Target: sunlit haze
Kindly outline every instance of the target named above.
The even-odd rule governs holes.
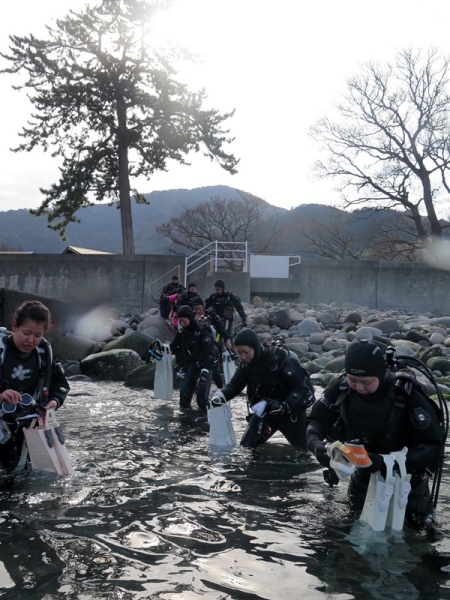
[[[232,176],[200,154],[191,156],[191,166],[171,164],[168,172],[155,174],[152,179],[133,181],[131,186],[143,193],[174,188],[192,188],[210,185],[228,185],[254,194],[273,204],[287,208],[309,202],[330,203],[338,199],[332,182],[314,182],[311,177],[311,167],[318,154],[318,149],[308,137],[308,128],[319,118],[329,113],[343,91],[347,77],[358,72],[360,65],[369,60],[384,61],[393,58],[396,51],[406,47],[427,47],[433,45],[444,53],[450,53],[448,30],[449,4],[435,0],[425,3],[414,0],[381,1],[375,4],[352,0],[343,3],[327,0],[317,3],[294,2],[290,0],[174,0],[172,10],[157,17],[157,42],[166,39],[186,47],[197,56],[197,62],[181,70],[181,77],[194,88],[206,87],[209,103],[222,112],[236,109],[235,115],[229,122],[230,133],[235,139],[230,149],[240,160],[237,174]],[[24,93],[12,91],[15,78],[4,74],[0,79],[2,112],[0,210],[37,207],[43,201],[38,187],[49,187],[59,176],[57,161],[40,150],[15,154],[9,150],[20,142],[18,134],[29,118],[30,105]],[[45,36],[45,25],[51,25],[71,9],[77,11],[87,3],[78,0],[40,1],[25,0],[19,4],[8,4],[4,7],[0,27],[1,50],[6,51],[10,34]]]

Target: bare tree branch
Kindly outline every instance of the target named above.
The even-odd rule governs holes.
[[[326,153],[326,158],[315,163],[314,171],[319,178],[332,177],[337,179],[344,208],[366,206],[384,210],[401,208],[413,224],[422,247],[430,249],[434,240],[441,238],[443,231],[436,212],[436,197],[443,191],[449,192],[448,169],[450,162],[450,131],[449,60],[441,56],[432,48],[429,52],[405,50],[398,53],[394,65],[387,64],[384,68],[372,63],[366,65],[361,74],[350,79],[347,83],[348,90],[344,100],[338,107],[339,119],[335,121],[323,118],[312,127],[311,134]]]
[[[365,208],[350,212],[331,207],[324,207],[320,219],[316,218],[293,216],[289,221],[289,228],[285,235],[297,252],[312,254],[332,259],[345,259],[362,260],[366,259],[406,261],[422,261],[420,238],[411,218],[407,213],[397,211]],[[449,225],[442,222],[443,229]]]
[[[173,217],[168,221],[157,228],[158,233],[169,238],[174,245],[194,252],[212,242],[218,241],[233,242],[242,242],[247,241],[251,252],[262,252],[275,251],[282,239],[281,228],[279,223],[280,209],[272,206],[260,198],[241,191],[237,191],[238,197],[231,199],[223,199],[219,197],[213,197],[210,202],[201,202],[194,208],[185,210],[179,217]],[[226,257],[228,266],[233,269],[241,268],[242,264],[232,261],[234,247],[230,246]]]

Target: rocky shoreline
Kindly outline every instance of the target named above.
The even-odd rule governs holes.
[[[450,394],[450,316],[438,317],[431,313],[419,314],[392,310],[382,311],[351,303],[310,305],[305,303],[266,303],[255,297],[252,304],[244,304],[248,327],[252,327],[264,343],[282,335],[287,348],[296,353],[316,387],[323,388],[342,368],[346,347],[355,339],[371,339],[385,351],[388,346],[394,347],[397,357],[412,356],[420,359],[433,372],[443,393]],[[171,342],[176,332],[159,314],[158,308],[154,308],[141,315],[122,315],[115,310],[102,308],[85,315],[71,332],[62,337],[53,345],[54,353],[62,362],[69,380],[122,381],[129,387],[153,389],[155,363],[146,363],[150,343],[157,338],[163,342]],[[425,377],[421,378],[419,373],[418,378],[428,393],[435,393]]]

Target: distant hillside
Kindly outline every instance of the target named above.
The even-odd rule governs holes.
[[[62,241],[58,233],[48,228],[46,217],[34,217],[25,209],[0,212],[1,225],[0,230],[0,247],[39,253],[61,253],[68,245],[122,254],[122,241],[120,213],[116,207],[105,204],[96,204],[78,211],[77,216],[82,223],[69,225],[66,232],[67,241]],[[153,192],[145,195],[150,205],[138,205],[133,201],[132,208],[136,254],[169,254],[170,240],[156,233],[156,227],[173,217],[178,216],[185,210],[216,197],[227,199],[238,197],[239,190],[226,186],[209,186],[190,190],[180,189]],[[281,226],[294,216],[324,222],[328,219],[329,206],[317,204],[302,204],[290,210],[281,209],[278,221]],[[362,233],[369,227],[372,219],[390,219],[389,211],[373,216],[364,218],[364,211],[360,211],[359,217],[351,227],[356,231]],[[298,253],[298,244],[294,250],[286,239],[286,243],[281,243],[277,249],[280,254]],[[305,256],[316,256],[312,253],[301,252]],[[270,216],[266,224],[270,230],[271,222]]]
[[[12,210],[1,212],[0,244],[12,249],[18,249],[40,253],[60,253],[69,245],[122,254],[122,242],[120,212],[115,206],[97,204],[78,211],[77,216],[82,223],[69,225],[66,234],[67,241],[62,241],[58,233],[48,228],[46,218],[32,216],[27,209]],[[209,186],[190,190],[184,189],[157,191],[144,195],[151,205],[138,205],[133,202],[132,208],[136,254],[167,254],[170,241],[156,232],[156,227],[182,212],[216,196],[226,199],[238,197],[237,190],[228,186]]]

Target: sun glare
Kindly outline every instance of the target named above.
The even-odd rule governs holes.
[[[152,21],[152,28],[154,33],[161,41],[178,46],[185,47],[193,53],[205,54],[207,49],[217,49],[217,41],[215,34],[217,27],[217,9],[220,4],[209,1],[199,0],[182,1],[175,0],[171,7],[160,11]]]
[[[218,97],[226,103],[228,92],[223,86],[224,72],[232,66],[235,60],[236,44],[230,41],[233,30],[232,22],[236,12],[236,7],[233,0],[226,4],[220,1],[214,2],[203,0],[175,0],[170,8],[160,10],[152,19],[149,42],[152,46],[175,47],[185,50],[190,55],[190,60],[183,60],[175,64],[181,79],[193,89],[207,88],[208,95],[212,92],[211,102],[218,102]]]
[[[161,10],[152,18],[148,40],[149,45],[153,47],[172,48],[179,48],[186,52],[191,59],[178,61],[172,59],[172,64],[177,68],[181,79],[189,85],[191,89],[199,89],[206,86],[204,70],[205,66],[205,49],[208,45],[202,22],[198,17],[195,7],[198,3],[194,2],[194,8],[190,2],[174,2],[172,6]]]

